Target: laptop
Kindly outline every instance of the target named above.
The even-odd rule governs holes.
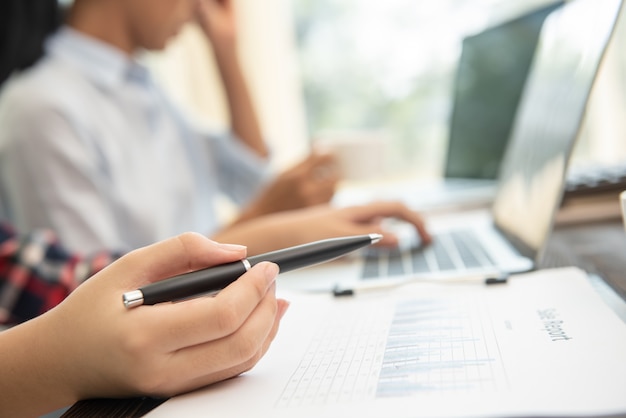
[[[287,274],[292,278],[281,281],[287,286],[310,290],[324,290],[385,285],[411,280],[463,280],[529,271],[537,266],[543,255],[563,193],[567,165],[581,126],[591,90],[621,7],[621,0],[574,0],[551,13],[544,23],[511,131],[509,142],[500,169],[494,202],[489,210],[463,211],[428,218],[429,228],[434,237],[433,245],[422,246],[415,239],[413,229],[400,224],[397,231],[406,235],[404,244],[394,249],[369,248],[351,257]]]
[[[529,71],[541,29],[546,18],[564,3],[560,1],[529,12],[525,14],[464,38],[453,88],[453,100],[444,170],[444,177],[448,180],[461,180],[460,183],[467,184],[466,179],[481,180],[491,180],[495,183],[508,141],[516,112]]]
[[[452,93],[452,104],[443,174],[441,178],[427,181],[411,179],[409,184],[389,189],[360,191],[366,201],[382,194],[405,200],[408,204],[421,210],[437,210],[460,207],[487,207],[493,200],[497,184],[497,175],[510,134],[513,121],[544,20],[553,11],[562,5],[564,1],[558,1],[545,6],[536,8],[522,15],[466,37],[462,41],[461,53],[458,61]],[[335,200],[337,204],[344,205],[357,197],[356,193],[342,190]],[[403,193],[408,188],[415,191],[408,198]]]

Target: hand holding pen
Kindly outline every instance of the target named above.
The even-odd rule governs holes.
[[[128,253],[78,286],[59,305],[39,316],[0,333],[2,379],[0,401],[3,416],[39,416],[85,399],[108,398],[125,398],[143,396],[166,398],[236,376],[253,368],[270,347],[289,305],[287,301],[276,296],[277,264],[260,263],[214,297],[193,298],[182,303],[164,303],[147,308],[125,309],[120,302],[121,293],[183,273],[242,259],[246,253],[245,247],[220,244],[198,233],[185,233]]]
[[[265,261],[277,263],[281,272],[286,272],[296,269],[332,260],[355,250],[379,242],[383,235],[377,234],[363,235],[329,239],[279,250],[251,257],[238,261],[184,274],[144,286],[137,290],[124,293],[122,298],[125,308],[131,308],[142,305],[151,305],[163,302],[174,301],[220,290],[230,284],[256,264]]]

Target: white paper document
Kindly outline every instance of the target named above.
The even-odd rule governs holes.
[[[349,417],[518,416],[542,415],[577,416],[626,413],[626,325],[602,300],[590,285],[584,272],[574,268],[541,271],[514,277],[507,284],[491,286],[472,284],[413,284],[385,292],[334,299],[329,295],[281,294],[292,302],[278,335],[268,353],[254,369],[239,377],[170,400],[150,413],[148,417]]]

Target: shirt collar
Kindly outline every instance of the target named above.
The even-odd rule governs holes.
[[[86,35],[72,28],[65,26],[52,35],[46,43],[46,51],[49,55],[59,57],[71,63],[94,82],[107,89],[112,89],[127,81],[146,83],[149,77],[148,70],[140,64],[115,47],[97,39]]]

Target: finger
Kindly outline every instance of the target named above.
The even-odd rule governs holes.
[[[382,228],[380,222],[374,221],[364,223],[355,224],[354,229],[344,235],[356,235],[379,234],[382,236],[381,240],[375,245],[377,246],[392,247],[398,245],[398,239],[396,235]]]
[[[309,184],[314,184],[320,187],[330,187],[334,188],[341,178],[341,171],[335,164],[329,163],[327,164],[317,164],[309,168],[303,175],[305,177]]]
[[[222,338],[236,332],[267,296],[273,288],[278,271],[277,265],[270,263],[260,263],[223,290],[216,297],[204,297],[172,304],[165,304],[152,307],[139,307],[134,309],[142,309],[147,313],[144,321],[152,324],[155,328],[159,328],[162,335],[158,342],[165,351],[172,351]]]
[[[168,239],[152,245],[138,249],[126,255],[111,267],[119,271],[118,275],[127,279],[125,284],[129,289],[176,275],[204,268],[245,258],[247,248],[240,246],[217,243],[199,234],[193,233],[187,233]]]
[[[195,3],[199,6],[206,12],[210,13],[214,13],[219,10],[224,8],[226,6],[225,2],[218,0],[199,0]]]
[[[196,9],[196,19],[206,30],[210,29],[211,25],[218,17],[231,12],[232,6],[231,1],[209,0],[198,0],[195,5]]]
[[[303,185],[301,193],[308,203],[313,204],[326,203],[334,196],[338,180],[336,176],[332,176],[328,178],[312,179],[314,181],[309,181]]]
[[[267,352],[278,332],[280,322],[289,305],[285,300],[278,300],[278,309],[275,320],[269,334],[266,338],[261,347],[252,358],[234,366],[226,368],[219,368],[218,370],[204,374],[192,379],[187,379],[181,383],[179,387],[173,389],[173,393],[177,393],[189,391],[201,387],[220,381],[237,376],[253,368],[258,362]]]
[[[317,166],[309,172],[306,176],[305,184],[309,184],[315,187],[326,189],[334,189],[341,178],[341,174],[339,170],[335,167],[331,166]]]
[[[306,159],[301,162],[300,167],[304,170],[310,171],[320,166],[335,167],[336,165],[336,159],[335,155],[329,152],[322,152],[315,150],[308,155]]]
[[[327,174],[326,178],[337,181],[340,177],[340,169],[335,156],[327,153],[328,154],[318,154],[314,162],[315,163],[314,170],[317,168],[322,167],[326,170]]]
[[[212,7],[211,2],[206,0],[197,0],[195,3],[195,15],[196,21],[200,23],[203,27],[207,25],[207,16],[209,16],[210,10]]]
[[[218,370],[215,372],[200,376],[194,379],[189,380],[182,383],[182,387],[179,389],[185,392],[230,378],[237,376],[250,370],[257,364],[259,360],[263,358],[269,349],[278,332],[281,320],[289,306],[288,302],[284,300],[278,300],[278,309],[274,323],[270,332],[263,343],[261,347],[252,358],[244,362],[233,367]]]
[[[321,164],[322,165],[335,164],[336,162],[336,158],[334,154],[330,152],[314,152],[311,154],[313,163],[320,165]]]
[[[248,363],[258,361],[257,355],[261,350],[276,324],[276,317],[278,310],[278,302],[272,293],[268,293],[242,326],[236,332],[221,339],[207,342],[176,351],[165,366],[170,370],[175,370],[179,375],[191,380],[218,373],[223,370],[229,370]]]
[[[377,202],[367,205],[351,207],[346,209],[351,210],[355,220],[362,222],[370,220],[377,217],[392,217],[406,221],[413,225],[416,229],[422,240],[427,243],[433,239],[428,232],[424,220],[420,214],[411,210],[405,205],[400,202],[392,201],[383,201]],[[380,242],[383,243],[384,239]]]
[[[293,167],[294,172],[302,174],[310,173],[318,164],[317,161],[318,156],[314,153],[310,153],[310,154]]]

